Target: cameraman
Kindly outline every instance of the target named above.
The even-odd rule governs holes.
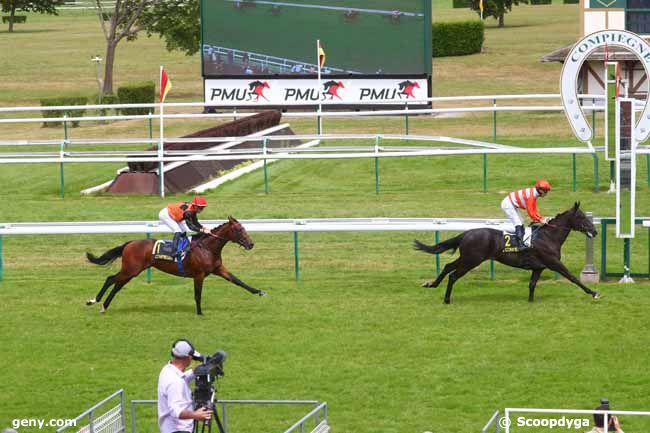
[[[188,385],[194,378],[193,371],[185,371],[191,363],[194,356],[200,356],[189,341],[185,339],[181,339],[174,342],[171,352],[172,358],[161,370],[158,383],[158,418],[160,433],[190,433],[193,429],[193,421],[209,421],[213,413],[205,407],[193,410],[191,390]]]
[[[593,413],[594,424],[594,428],[586,433],[604,433],[611,432],[624,433],[621,428],[620,423],[617,416],[613,415],[608,415],[608,429],[604,428],[604,414]],[[601,405],[595,408],[597,410],[604,410],[609,411],[610,409],[609,402],[606,398],[601,400]]]

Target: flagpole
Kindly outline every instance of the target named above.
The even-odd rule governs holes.
[[[164,120],[163,107],[163,101],[161,98],[159,111],[160,113],[160,123],[159,142],[158,147],[159,169],[159,179],[160,183],[159,187],[160,193],[160,197],[163,198],[165,197],[164,178],[164,164],[162,159],[164,151],[164,129],[163,124]],[[161,86],[162,84],[163,66],[161,64],[160,69],[159,82]],[[161,93],[163,90],[161,88]]]
[[[318,85],[318,93],[319,101],[318,110],[317,129],[318,135],[322,134],[322,119],[321,114],[322,110],[321,97],[321,91],[322,87],[321,82],[321,71],[320,48],[320,41],[318,38],[317,43],[317,59]]]

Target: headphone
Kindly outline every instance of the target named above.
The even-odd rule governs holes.
[[[192,343],[187,339],[179,339],[173,342],[171,349],[171,356],[174,357],[178,357],[178,355],[174,353],[176,349],[176,345],[179,343],[183,342],[187,343],[190,347],[190,352],[187,356],[193,357],[193,356],[196,352],[196,351]]]

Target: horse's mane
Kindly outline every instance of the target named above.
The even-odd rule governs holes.
[[[575,209],[575,207],[573,207],[561,213],[556,214],[554,217],[549,220],[549,223],[551,223],[555,221],[559,218],[567,214]]]
[[[203,233],[198,233],[197,235],[193,236],[193,241],[199,241],[203,239],[208,236],[207,234]],[[217,230],[230,223],[230,221],[227,221],[215,227],[210,231]]]

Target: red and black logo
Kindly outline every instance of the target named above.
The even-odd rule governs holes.
[[[397,84],[397,86],[385,87],[373,87],[361,88],[359,93],[361,101],[387,101],[405,99],[418,99],[414,93],[416,89],[420,89],[419,83],[410,80],[406,80]]]
[[[420,89],[420,85],[416,82],[413,82],[409,80],[408,80],[401,82],[398,84],[400,91],[400,95],[405,95],[407,99],[410,98],[416,99],[416,98],[413,94],[413,93],[416,88]]]
[[[253,81],[248,84],[249,92],[249,99],[253,99],[257,102],[261,98],[267,101],[270,101],[264,95],[264,89],[270,89],[268,82],[264,81],[257,81]]]
[[[323,96],[327,99],[333,100],[335,97],[342,101],[342,99],[338,93],[339,89],[345,88],[343,82],[331,80],[324,83],[323,86],[324,89]]]

